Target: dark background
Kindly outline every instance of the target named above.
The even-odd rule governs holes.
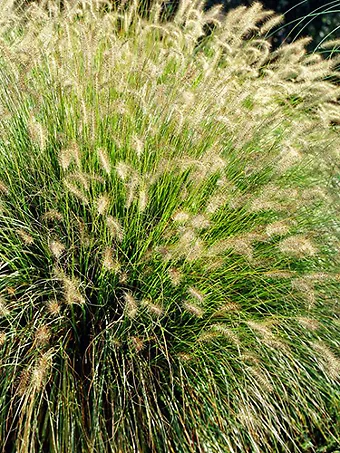
[[[272,43],[274,47],[278,46],[284,41],[291,42],[300,37],[307,36],[311,36],[313,40],[309,47],[309,51],[313,51],[323,39],[340,39],[340,0],[261,0],[264,7],[285,15],[285,19],[284,23],[271,32],[272,38]],[[223,4],[224,12],[241,5],[251,5],[255,0],[207,0],[205,9],[217,4]],[[164,6],[162,15],[165,20],[169,20],[175,13],[180,0],[166,0]],[[146,15],[154,0],[140,0],[142,14]],[[24,8],[33,0],[15,0],[16,5]],[[71,0],[55,0],[61,7]],[[109,0],[112,5],[118,6],[122,0]],[[131,0],[123,0],[127,6]]]
[[[314,40],[310,45],[310,50],[314,50],[323,39],[329,34],[328,39],[340,39],[340,0],[304,0],[261,0],[264,7],[285,15],[285,20],[283,24],[279,26],[280,30],[276,30],[273,36],[273,45],[277,46],[284,41],[291,42],[298,37],[311,36]],[[251,5],[255,0],[208,0],[206,4],[206,9],[216,4],[222,3],[225,11],[241,5]],[[168,0],[168,9],[175,9],[178,4],[178,0]]]

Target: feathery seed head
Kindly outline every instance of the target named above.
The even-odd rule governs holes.
[[[209,214],[213,214],[225,204],[227,200],[227,197],[224,195],[221,194],[217,195],[212,195],[208,200],[208,202],[206,208],[206,213]]]
[[[65,179],[64,182],[64,184],[68,191],[86,205],[89,203],[87,198],[77,187],[77,186]]]
[[[124,272],[120,271],[119,274],[119,282],[123,284],[125,284],[127,282],[128,278],[128,273],[123,271]]]
[[[197,318],[201,318],[204,314],[204,312],[201,307],[200,307],[196,304],[189,302],[184,302],[183,305],[184,309],[191,313],[193,315],[197,317]]]
[[[6,305],[7,305],[5,300],[4,298],[0,296],[0,317],[4,317],[9,315],[10,312],[9,311]]]
[[[17,229],[17,233],[23,242],[27,245],[31,245],[35,242],[34,241],[33,237],[29,234],[23,229],[19,229],[18,231]]]
[[[0,182],[0,195],[8,195],[9,193],[9,191],[6,185],[1,181]]]
[[[293,278],[296,274],[296,273],[292,271],[280,270],[275,270],[273,271],[265,272],[265,276],[270,278],[277,279],[289,279]]]
[[[34,390],[39,391],[42,387],[46,380],[50,372],[52,365],[52,350],[50,350],[39,357],[31,373],[30,380],[30,384]]]
[[[238,312],[241,310],[240,305],[234,302],[229,302],[220,307],[215,313],[214,311],[213,317],[225,317],[229,314],[233,312]]]
[[[289,231],[289,227],[286,222],[282,221],[276,221],[266,226],[265,232],[269,237],[277,235],[279,236],[287,234]]]
[[[42,219],[44,221],[57,221],[61,222],[63,220],[63,216],[61,213],[54,209],[51,209],[43,214]]]
[[[179,212],[175,213],[173,217],[172,217],[174,222],[180,223],[184,223],[188,221],[189,217],[190,217],[189,214],[183,211],[177,211]]]
[[[103,263],[103,267],[106,269],[115,273],[118,273],[120,269],[120,265],[118,261],[113,258],[113,251],[111,248],[107,247],[104,252]]]
[[[66,249],[65,245],[60,242],[61,241],[55,240],[51,240],[49,243],[49,248],[51,252],[56,259],[59,259],[62,255]]]
[[[140,212],[144,212],[146,208],[148,201],[148,197],[146,189],[141,189],[139,193],[139,197],[138,208]]]
[[[80,291],[81,283],[79,279],[75,278],[69,278],[64,272],[64,271],[58,268],[54,268],[54,274],[57,279],[62,281],[64,292],[65,302],[70,305],[77,304],[81,305],[85,303],[85,299]]]
[[[143,299],[141,302],[142,305],[153,315],[158,316],[158,317],[162,315],[164,311],[162,307],[160,305],[152,303],[149,299]]]
[[[119,177],[122,181],[125,181],[128,177],[132,175],[132,173],[131,169],[127,164],[123,162],[119,162],[116,166],[116,171]]]
[[[111,165],[109,157],[106,151],[102,148],[98,148],[97,150],[97,154],[101,165],[107,174],[110,175],[111,171]]]
[[[144,347],[144,342],[141,338],[133,336],[134,337],[131,337],[132,342],[133,346],[137,353],[141,351]]]
[[[125,292],[124,295],[125,309],[125,313],[129,318],[133,319],[136,315],[138,310],[138,306],[136,301],[132,294],[129,292]]]
[[[43,345],[48,343],[50,339],[51,335],[51,332],[48,326],[44,325],[37,329],[34,336],[35,342],[38,345]]]
[[[314,350],[318,353],[320,361],[323,365],[327,374],[328,374],[330,378],[335,380],[340,378],[340,359],[335,356],[334,354],[324,342],[319,341],[317,342],[312,342],[311,345]]]
[[[305,328],[313,331],[318,329],[320,327],[319,322],[315,319],[304,317],[298,317],[297,319],[299,324],[303,327]]]
[[[174,268],[170,268],[168,271],[168,272],[171,282],[174,286],[178,286],[180,283],[182,279],[182,275],[179,270]]]
[[[277,169],[279,173],[283,173],[298,163],[302,160],[302,155],[295,149],[290,146],[289,146],[283,150],[282,151],[279,156],[279,160],[277,165]]]
[[[192,228],[198,230],[205,229],[209,228],[211,224],[209,220],[204,217],[206,216],[202,215],[197,215],[193,217],[192,216],[191,223]]]
[[[202,293],[195,288],[193,287],[189,287],[188,290],[188,292],[190,295],[201,303],[204,301],[204,297]]]
[[[112,216],[107,216],[106,220],[107,226],[111,235],[116,238],[119,242],[122,242],[124,237],[124,233],[123,228],[121,224],[118,219],[117,219]]]
[[[317,252],[315,247],[308,238],[300,235],[295,235],[282,240],[279,244],[279,250],[284,254],[292,256],[298,258],[303,258],[307,256],[314,256]]]
[[[104,195],[100,195],[97,201],[97,211],[99,215],[101,215],[105,214],[109,206],[110,202],[110,200],[107,194],[102,194]]]
[[[144,145],[143,141],[136,136],[135,135],[132,139],[132,144],[133,148],[135,151],[138,157],[139,159],[143,153],[144,149]]]
[[[261,386],[263,390],[270,393],[274,390],[267,377],[259,368],[251,367],[247,367],[247,371],[255,378],[254,382],[260,386]]]
[[[223,336],[229,340],[236,345],[239,345],[240,343],[239,339],[235,333],[223,324],[214,324],[210,326],[211,330],[217,333],[218,335]]]
[[[53,300],[53,299],[47,302],[47,307],[49,314],[53,315],[51,316],[56,316],[60,314],[61,308],[60,304],[57,300]]]
[[[273,338],[273,334],[266,324],[262,322],[248,321],[246,323],[251,329],[255,330],[255,332],[259,333],[262,337],[271,338]]]
[[[292,287],[294,289],[301,293],[308,302],[309,303],[308,307],[311,308],[315,303],[315,293],[313,288],[313,284],[311,280],[307,280],[303,278],[296,278],[291,281]]]
[[[43,126],[32,116],[29,121],[28,124],[28,130],[31,140],[39,145],[41,149],[45,148],[46,144],[46,132]]]
[[[62,149],[59,153],[59,163],[61,167],[64,171],[68,169],[72,161],[72,153],[70,149]]]

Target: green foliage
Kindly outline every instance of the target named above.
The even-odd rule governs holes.
[[[271,452],[332,451],[339,440],[339,291],[340,287],[339,238],[339,145],[337,89],[328,79],[336,63],[305,52],[306,39],[271,52],[264,21],[274,18],[258,4],[233,11],[222,20],[217,9],[204,13],[200,2],[182,2],[173,22],[161,24],[156,5],[148,22],[137,15],[137,1],[129,9],[104,13],[102,4],[79,2],[61,11],[32,4],[24,18],[5,8],[2,19],[1,59],[0,212],[0,444],[7,452],[167,452]],[[196,49],[205,24],[214,19],[217,27],[202,48]]]

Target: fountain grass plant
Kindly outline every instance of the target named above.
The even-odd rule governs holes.
[[[203,2],[183,0],[173,22],[159,22],[160,3],[155,3],[148,21],[136,15],[137,1],[125,9],[113,10],[93,1],[65,3],[63,12],[51,3],[30,5],[24,14],[16,12],[12,1],[5,0],[1,8],[0,259],[0,452],[102,453],[333,452],[338,444],[340,432],[339,291],[340,287],[339,230],[339,89],[329,81],[338,59],[323,60],[319,54],[307,55],[305,38],[273,52],[265,34],[282,19],[255,2],[251,8],[240,7],[223,17],[218,7],[203,13]],[[211,35],[196,46],[206,22],[217,25]]]

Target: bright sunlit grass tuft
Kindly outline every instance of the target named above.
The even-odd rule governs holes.
[[[340,219],[339,178],[339,90],[327,77],[335,72],[336,60],[307,55],[305,38],[272,52],[266,33],[283,19],[265,11],[258,2],[222,15],[219,7],[204,13],[202,1],[182,1],[173,22],[159,21],[160,3],[154,4],[150,20],[139,17],[137,1],[115,11],[96,1],[65,2],[62,12],[51,3],[31,4],[24,14],[15,12],[11,1],[4,1],[1,9],[0,56],[0,447],[7,452],[26,453],[135,452],[193,453],[334,451],[339,437],[339,362]],[[215,30],[198,45],[206,23],[214,21]]]

